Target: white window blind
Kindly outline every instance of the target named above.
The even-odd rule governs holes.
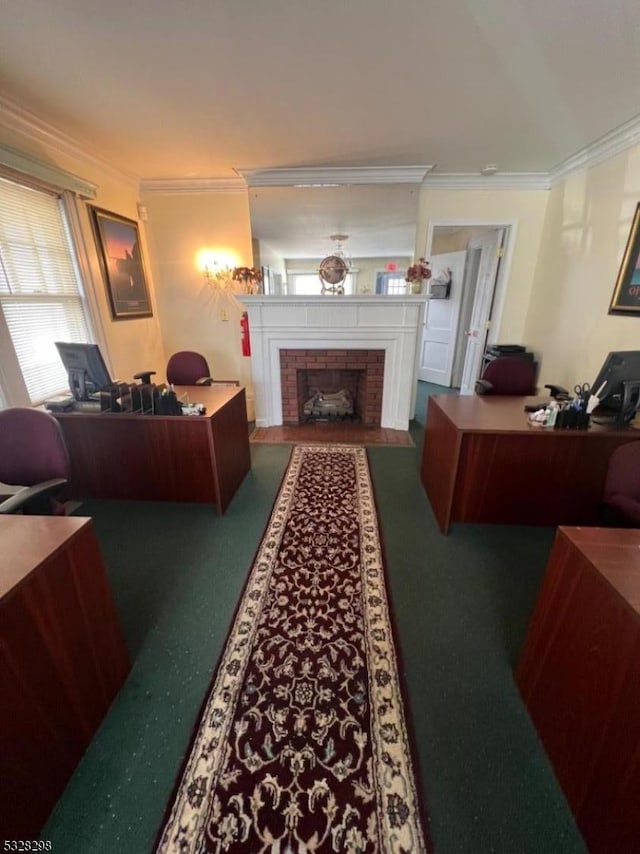
[[[58,195],[20,185],[0,177],[0,305],[31,402],[38,403],[55,393],[67,388],[67,377],[54,344],[55,341],[86,342],[90,340],[82,290],[69,229],[62,200]]]

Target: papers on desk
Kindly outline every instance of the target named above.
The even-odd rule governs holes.
[[[206,407],[202,404],[198,403],[190,404],[185,404],[181,404],[182,408],[182,415],[202,415],[206,413]]]

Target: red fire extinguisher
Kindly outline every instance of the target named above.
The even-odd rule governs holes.
[[[242,356],[251,356],[250,338],[248,314],[246,311],[242,313],[240,321],[241,330],[241,334]]]

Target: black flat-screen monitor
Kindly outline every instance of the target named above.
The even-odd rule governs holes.
[[[633,416],[638,403],[638,389],[626,400],[626,407],[624,402],[625,383],[637,383],[640,389],[640,351],[612,351],[608,355],[591,388],[593,393],[597,394],[599,399],[598,412],[608,412],[617,416],[619,421],[627,421]]]
[[[111,385],[112,381],[99,348],[97,344],[65,342],[54,342],[68,376],[69,386],[72,394],[76,400],[89,400],[90,396]]]

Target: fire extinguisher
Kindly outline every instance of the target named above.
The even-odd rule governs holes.
[[[242,313],[240,321],[241,330],[241,334],[242,356],[251,356],[250,338],[248,314],[246,311]]]

